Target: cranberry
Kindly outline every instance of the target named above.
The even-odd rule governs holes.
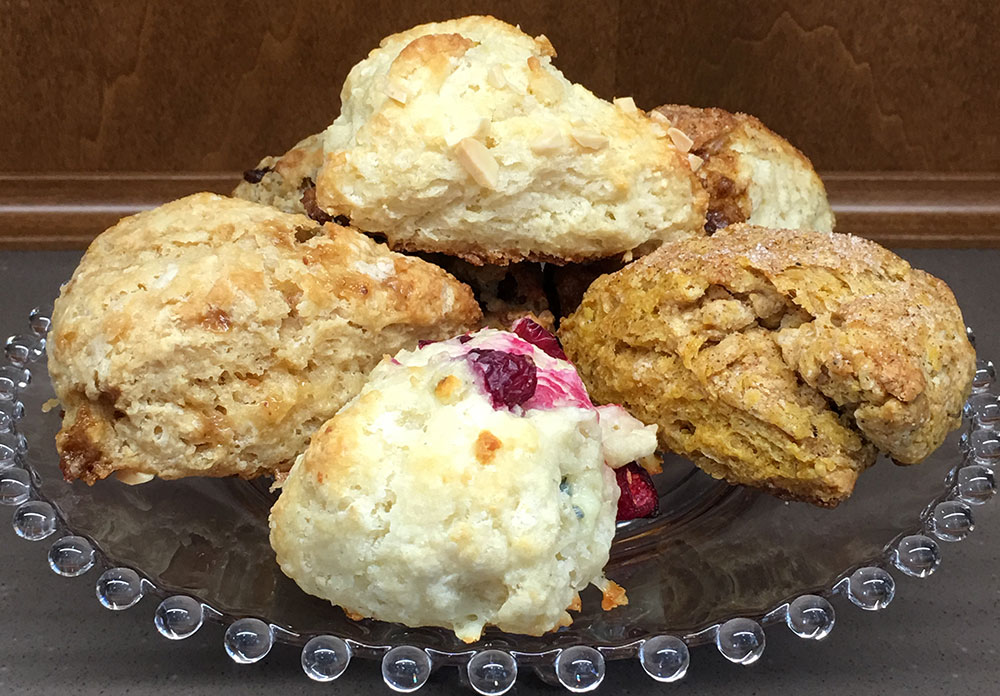
[[[468,353],[473,368],[482,375],[485,387],[491,397],[493,408],[504,406],[508,408],[525,403],[534,395],[537,384],[537,372],[536,367],[528,355],[517,355],[498,350],[486,349],[474,349]]]
[[[434,343],[437,341],[421,339],[417,341],[417,345],[418,349],[421,349],[426,346]]]
[[[617,520],[622,521],[655,516],[659,513],[659,499],[649,473],[635,462],[631,462],[615,470],[616,477],[621,493],[618,503]]]
[[[524,340],[536,346],[553,358],[564,360],[568,359],[557,338],[543,327],[528,317],[521,317],[512,324],[512,331]]]
[[[472,339],[471,335],[467,333],[458,337],[459,342],[462,344],[466,343]]]

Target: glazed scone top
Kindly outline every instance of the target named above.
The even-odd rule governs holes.
[[[271,541],[283,571],[307,591],[345,608],[349,615],[450,628],[464,641],[478,640],[485,625],[495,625],[506,631],[538,635],[572,622],[566,610],[577,602],[577,592],[591,582],[606,588],[603,572],[614,532],[618,493],[613,472],[605,463],[598,414],[571,365],[508,333],[486,329],[469,336],[428,345],[387,358],[374,369],[361,393],[318,431],[307,451],[292,469],[271,514]],[[512,398],[487,386],[491,379],[481,357],[494,351],[533,363],[536,388],[525,390],[521,381],[512,386],[519,394]]]
[[[395,253],[352,230],[284,213],[270,207],[209,194],[197,194],[124,219],[94,241],[55,303],[48,366],[57,395],[66,414],[57,440],[66,476],[91,482],[115,472],[172,478],[187,475],[256,475],[288,468],[313,431],[361,388],[365,374],[382,356],[422,339],[439,338],[477,325],[480,314],[470,291],[436,266]]]
[[[566,79],[551,63],[554,51],[545,36],[534,38],[493,17],[469,17],[419,26],[387,38],[350,72],[342,92],[342,113],[326,132],[325,156],[317,184],[317,200],[328,213],[346,215],[362,230],[385,234],[391,247],[444,252],[478,263],[529,259],[561,262],[606,256],[701,232],[707,197],[692,173],[685,154],[677,149],[667,131],[638,111],[630,99],[611,104]]]

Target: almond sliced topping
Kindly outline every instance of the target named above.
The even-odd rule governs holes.
[[[668,118],[661,112],[654,110],[649,113],[649,117],[653,120],[667,128],[671,127],[673,125]]]
[[[692,171],[693,172],[697,171],[703,163],[704,160],[700,157],[696,155],[688,153],[687,158]]]
[[[120,481],[128,485],[139,485],[153,480],[156,477],[152,474],[136,471],[121,470],[115,473],[116,478]]]
[[[693,140],[678,128],[672,127],[667,130],[668,137],[669,136],[678,150],[685,153],[689,151],[693,145]]]
[[[613,100],[614,105],[627,114],[633,115],[638,113],[638,109],[632,97],[620,97]]]
[[[487,74],[487,81],[489,85],[497,89],[501,89],[507,85],[507,82],[502,67],[498,65],[494,65],[489,70]]]
[[[405,106],[408,98],[408,93],[403,87],[396,83],[392,82],[387,82],[383,90],[384,94],[394,101]]]
[[[654,122],[649,125],[657,138],[663,138],[667,136],[667,132],[665,128],[659,123]]]
[[[455,153],[459,162],[480,186],[491,189],[495,189],[498,183],[499,175],[499,165],[486,147],[480,142],[473,138],[463,138],[455,148]]]
[[[560,151],[565,145],[564,137],[560,129],[557,126],[551,125],[529,145],[531,150],[537,154],[549,154]]]
[[[576,128],[571,131],[571,137],[583,148],[591,150],[600,150],[607,146],[609,142],[608,138],[599,132],[585,129]]]

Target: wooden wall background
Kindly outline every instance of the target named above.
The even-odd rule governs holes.
[[[631,94],[644,109],[669,101],[751,112],[801,148],[824,175],[842,229],[898,245],[1000,245],[1000,3],[993,0],[781,1],[728,2],[723,0],[548,2],[524,0],[477,2],[288,1],[95,0],[83,1],[0,0],[0,247],[81,246],[122,215],[198,189],[230,191],[240,171],[331,123],[339,109],[339,90],[347,71],[386,35],[418,23],[473,13],[491,13],[553,40],[563,72],[605,98]]]

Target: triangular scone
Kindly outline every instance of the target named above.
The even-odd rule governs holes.
[[[317,202],[329,215],[345,215],[362,230],[384,234],[392,248],[447,253],[477,263],[504,263],[525,259],[560,263],[605,257],[702,233],[708,197],[691,170],[687,156],[665,129],[638,110],[630,99],[607,102],[568,80],[550,62],[555,53],[545,36],[534,38],[493,17],[469,17],[419,26],[387,38],[350,72],[342,92],[342,113],[326,132],[323,163],[317,182]]]
[[[385,355],[416,345],[419,339],[442,339],[475,327],[482,316],[470,289],[433,264],[395,253],[351,229],[285,213],[264,205],[208,194],[197,194],[124,219],[94,241],[55,304],[49,342],[49,371],[65,416],[57,440],[64,476],[92,482],[114,473],[131,482],[193,475],[250,477],[285,470],[306,446],[313,431],[359,391],[369,370]]]

